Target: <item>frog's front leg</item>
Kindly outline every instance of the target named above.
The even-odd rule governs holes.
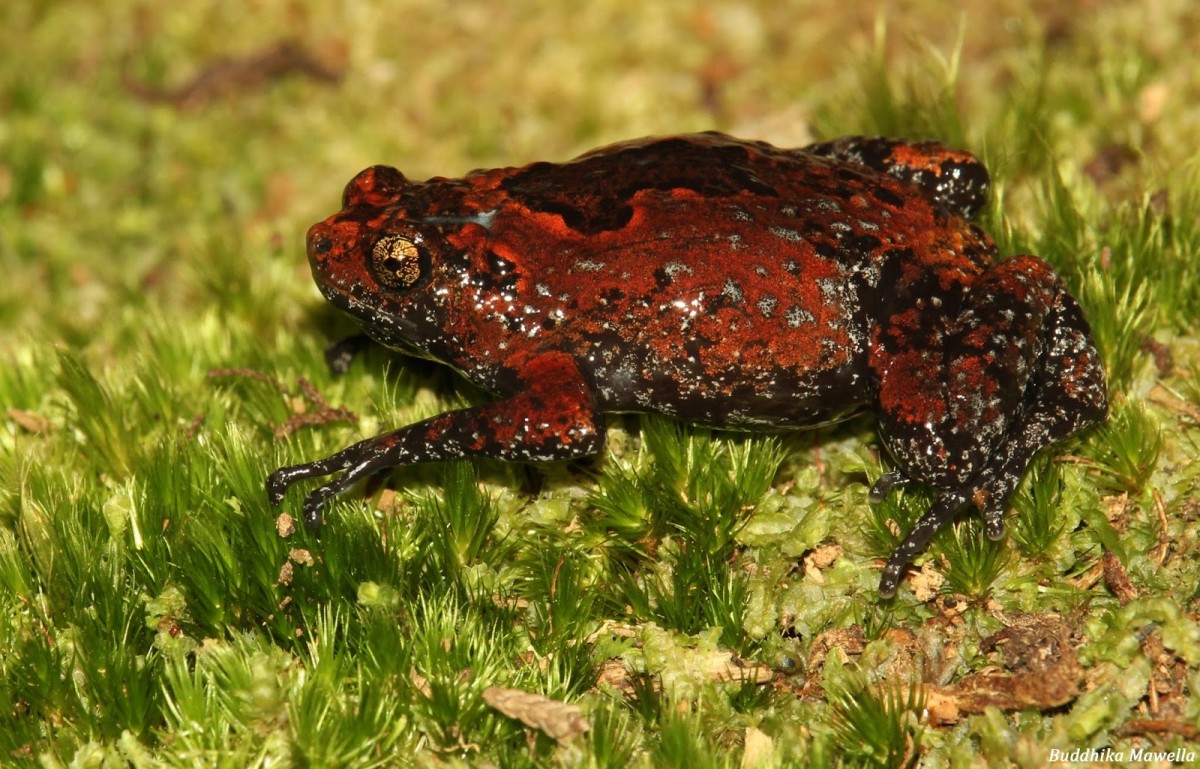
[[[311,528],[322,524],[322,508],[329,500],[363,478],[392,467],[476,455],[519,461],[536,461],[577,458],[597,453],[603,445],[606,430],[593,394],[573,358],[564,353],[550,351],[518,363],[514,369],[518,386],[524,388],[520,394],[478,407],[446,413],[360,442],[328,457],[312,462],[279,468],[267,478],[267,493],[273,505],[281,502],[288,487],[300,480],[344,471],[342,475],[310,492],[304,501],[304,519]]]
[[[912,311],[899,313],[875,335],[871,364],[879,382],[880,433],[904,475],[944,491],[890,557],[881,579],[880,592],[886,597],[894,593],[905,567],[966,504],[981,511],[989,538],[1002,539],[1006,506],[1034,454],[1044,446],[1067,438],[1104,419],[1108,407],[1103,369],[1079,307],[1047,264],[1036,257],[1022,256],[1002,262],[979,279],[944,316]],[[897,482],[897,474],[887,474],[871,497],[878,498]]]

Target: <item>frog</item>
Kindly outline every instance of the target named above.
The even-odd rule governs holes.
[[[984,164],[968,152],[934,141],[851,135],[792,149],[708,132],[622,141],[559,164],[545,161],[414,182],[392,166],[375,165],[355,175],[344,189],[341,210],[307,230],[307,253],[313,277],[325,299],[357,320],[369,338],[391,349],[448,365],[495,399],[372,436],[322,459],[278,468],[267,479],[268,500],[277,506],[299,480],[333,476],[304,497],[303,518],[319,528],[328,502],[361,480],[403,465],[479,456],[522,462],[582,459],[603,451],[607,414],[654,413],[718,429],[771,431],[811,428],[873,411],[880,443],[893,466],[869,488],[872,503],[910,480],[933,490],[934,500],[882,566],[878,593],[890,598],[935,534],[967,511],[982,516],[986,537],[1003,539],[1007,506],[1035,454],[1105,420],[1108,407],[1104,368],[1080,305],[1048,262],[1027,253],[1001,259],[994,241],[975,221],[987,203],[992,180]]]

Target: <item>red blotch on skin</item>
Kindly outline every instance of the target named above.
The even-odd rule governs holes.
[[[939,148],[939,152],[931,152],[928,146],[923,144],[911,144],[899,143],[894,146],[889,156],[889,163],[927,171],[940,175],[943,165],[951,162],[966,163],[975,163],[975,158],[969,153],[948,148]]]
[[[879,392],[879,406],[882,411],[898,421],[921,425],[926,422],[940,423],[947,415],[947,405],[944,399],[944,388],[939,384],[941,377],[929,354],[919,351],[909,351],[888,356],[884,360],[872,362],[872,366],[878,370],[882,369]]]

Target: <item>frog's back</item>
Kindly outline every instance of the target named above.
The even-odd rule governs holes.
[[[500,184],[514,210],[498,212],[490,237],[492,248],[531,268],[524,281],[551,320],[544,342],[573,352],[591,377],[603,408],[666,411],[699,421],[729,424],[805,424],[835,418],[870,396],[864,383],[869,337],[882,288],[902,280],[896,269],[942,259],[947,267],[975,272],[985,260],[967,222],[951,215],[901,181],[849,163],[712,134],[645,140],[596,151],[566,165],[540,164],[510,171]]]

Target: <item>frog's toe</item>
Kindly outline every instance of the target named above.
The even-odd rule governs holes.
[[[956,490],[943,493],[913,527],[888,559],[881,576],[879,591],[882,598],[891,598],[895,593],[906,569],[913,559],[927,548],[934,535],[953,520],[959,511],[968,503],[970,496],[968,491]]]
[[[282,467],[277,469],[268,476],[265,486],[267,495],[270,503],[274,506],[279,505],[284,499],[287,489],[294,480],[290,471],[294,469],[290,467]]]
[[[908,483],[910,479],[899,471],[890,471],[881,475],[872,486],[868,494],[868,500],[872,503],[877,503],[883,501],[890,492],[898,486]]]
[[[988,539],[994,541],[999,541],[1005,538],[1006,534],[1006,527],[1003,519],[1004,509],[996,509],[990,508],[984,511],[985,531]]]
[[[361,333],[343,338],[329,345],[324,352],[324,358],[327,366],[332,373],[336,375],[346,374],[354,360],[372,343],[367,335]]]
[[[306,496],[303,508],[303,516],[306,526],[311,530],[319,529],[323,524],[323,515],[322,511],[327,502],[337,493],[336,489],[330,489],[335,484],[327,484],[311,492]]]

